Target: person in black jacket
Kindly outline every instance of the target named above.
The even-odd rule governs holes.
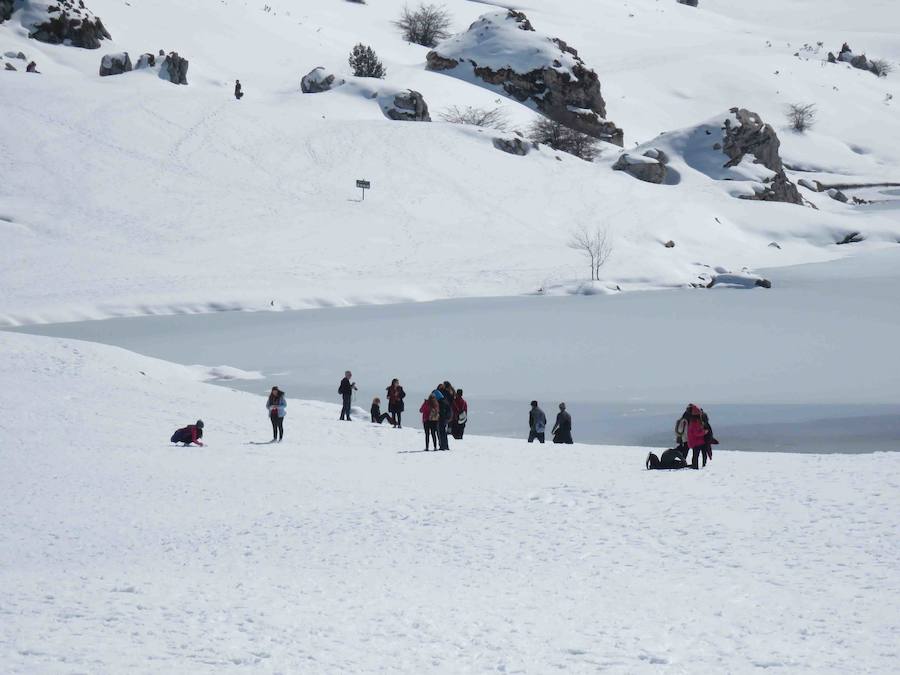
[[[236,80],[235,84],[234,93],[235,99],[239,100],[243,97],[242,86],[239,80]]]
[[[393,417],[393,422],[396,428],[402,428],[402,414],[405,408],[404,399],[406,394],[398,379],[394,378],[391,383],[386,389],[386,393],[388,402],[388,411]]]
[[[567,412],[565,403],[559,403],[559,409],[560,411],[557,416],[556,421],[552,430],[553,436],[553,443],[560,444],[560,443],[571,444],[573,443],[571,432],[572,426],[572,420],[571,415]]]
[[[351,409],[352,395],[353,391],[358,389],[355,382],[351,382],[352,373],[348,369],[340,383],[338,391],[342,398],[342,407],[340,420],[351,421],[350,413]]]
[[[538,401],[534,400],[531,403],[531,408],[529,412],[529,431],[528,442],[531,443],[537,439],[542,445],[545,441],[546,415],[539,406]]]
[[[438,398],[439,410],[438,432],[439,450],[449,450],[448,431],[448,425],[452,415],[452,400],[449,392],[445,384],[441,382],[435,390],[442,395]]]
[[[395,422],[389,413],[381,413],[380,408],[381,402],[380,398],[377,397],[373,399],[370,411],[372,423],[381,424],[386,420],[390,421],[392,426],[396,426]]]

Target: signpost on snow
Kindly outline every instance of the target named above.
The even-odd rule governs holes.
[[[356,186],[362,190],[362,202],[365,198],[365,189],[371,189],[371,183],[367,180],[361,180],[357,179],[356,182]]]

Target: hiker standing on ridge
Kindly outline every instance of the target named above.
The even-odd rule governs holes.
[[[542,445],[545,441],[545,431],[547,422],[545,414],[539,406],[537,400],[531,401],[531,409],[529,413],[529,431],[528,442],[532,443],[536,438]]]
[[[340,420],[351,421],[350,415],[352,398],[353,391],[357,390],[356,382],[351,382],[352,373],[349,370],[345,372],[344,378],[341,380],[338,391],[342,398],[342,407]]]

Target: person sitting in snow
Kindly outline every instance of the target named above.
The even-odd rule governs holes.
[[[395,420],[393,418],[389,413],[382,413],[380,409],[381,401],[380,397],[375,397],[372,402],[370,411],[372,424],[373,423],[381,425],[386,420],[388,420],[392,426],[396,426]]]
[[[204,424],[202,420],[198,420],[195,424],[188,425],[175,431],[171,437],[170,442],[175,443],[182,443],[187,446],[193,443],[199,446],[205,446],[201,440],[203,433]]]

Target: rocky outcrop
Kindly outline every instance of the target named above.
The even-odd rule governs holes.
[[[855,55],[846,41],[836,57],[832,52],[828,52],[827,61],[833,63],[845,62],[858,69],[868,71],[878,76],[886,75],[888,70],[884,65],[884,61],[871,60],[864,54]]]
[[[182,57],[176,52],[171,52],[165,58],[160,68],[160,77],[174,84],[181,85],[188,85],[187,74],[189,65],[189,61]]]
[[[103,56],[100,67],[99,74],[102,77],[116,75],[132,71],[133,68],[131,60],[127,52],[108,54]]]
[[[329,73],[325,68],[320,66],[313,69],[301,79],[301,91],[304,93],[318,93],[328,91],[335,87],[344,83],[344,80],[336,77],[333,73]]]
[[[430,122],[431,119],[427,105],[421,93],[411,90],[405,90],[398,93],[384,97],[381,103],[383,112],[389,119],[401,121],[421,121]]]
[[[521,156],[527,155],[533,146],[533,144],[517,136],[510,138],[495,138],[493,141],[494,148],[510,154]]]
[[[13,10],[14,0],[0,0],[0,24],[11,18]]]
[[[849,202],[849,199],[845,193],[837,189],[833,188],[828,190],[826,194],[831,198],[842,203],[846,203]]]
[[[765,201],[776,201],[802,205],[804,202],[796,187],[787,177],[779,152],[780,142],[774,129],[769,125],[764,123],[758,115],[745,109],[731,108],[732,117],[726,118],[722,128],[723,136],[720,150],[729,158],[724,167],[731,167],[739,165],[747,155],[753,157],[753,162],[761,165],[773,172],[774,176],[764,184],[764,189],[756,192],[755,196],[747,198]]]
[[[607,119],[605,103],[602,97],[599,79],[595,71],[587,67],[576,51],[562,40],[537,33],[524,13],[511,10],[484,14],[464,32],[441,43],[426,56],[429,70],[446,72],[468,78],[470,73],[489,86],[498,88],[516,100],[528,103],[542,113],[568,127],[602,140],[623,146],[623,131]]]
[[[32,17],[26,27],[29,31],[29,37],[50,44],[62,44],[89,49],[98,49],[102,40],[112,38],[100,19],[87,8],[82,0],[56,0],[45,5],[25,0],[26,8],[30,10],[27,15]]]
[[[642,181],[657,184],[665,182],[667,171],[668,157],[663,151],[654,148],[648,150],[639,156],[634,156],[624,152],[613,166],[613,170],[624,171],[630,175]]]

